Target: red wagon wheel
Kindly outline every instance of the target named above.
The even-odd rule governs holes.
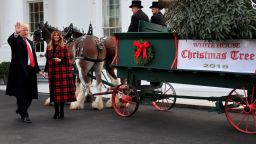
[[[128,117],[133,115],[137,110],[139,106],[140,101],[140,97],[136,89],[132,86],[126,85],[122,85],[122,84],[118,86],[114,89],[112,96],[112,104],[115,111],[119,116]]]
[[[255,89],[256,85],[254,85],[249,92],[248,94],[244,87],[240,90],[235,89],[231,91],[227,98],[226,97],[225,108],[225,114],[230,124],[237,130],[244,133],[251,134],[256,134],[256,104]]]
[[[152,102],[152,104],[157,110],[162,111],[167,111],[169,110],[175,105],[176,101],[176,96],[175,98],[176,93],[174,88],[173,87],[170,83],[163,83],[162,87],[160,89],[161,95],[165,98],[161,98]],[[166,97],[166,95],[172,95],[175,97]]]

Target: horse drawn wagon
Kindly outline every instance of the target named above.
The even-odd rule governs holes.
[[[119,78],[126,79],[126,83],[116,86],[106,82],[110,87],[107,92],[92,94],[95,96],[97,95],[112,94],[112,102],[114,110],[118,115],[126,117],[131,116],[137,111],[142,100],[147,100],[151,101],[154,107],[161,111],[166,111],[172,108],[175,104],[176,98],[199,99],[203,100],[216,101],[216,110],[221,113],[224,112],[230,124],[239,131],[250,134],[256,134],[256,118],[255,73],[256,68],[254,49],[255,45],[255,41],[251,40],[235,41],[221,43],[196,41],[188,40],[179,40],[176,34],[169,32],[167,28],[149,23],[143,22],[139,25],[140,32],[124,33],[115,33],[116,43],[116,54],[111,65],[117,69],[117,75]],[[170,83],[190,84],[194,85],[232,88],[231,92],[224,96],[216,97],[204,97],[176,95],[175,91]],[[50,32],[45,25],[40,27],[34,34],[34,41],[39,41],[43,40],[47,41],[47,35],[50,36]],[[140,81],[145,80],[151,82],[146,85]],[[212,59],[214,62],[204,62],[208,59]],[[185,48],[191,46],[197,50],[189,49]],[[230,64],[229,60],[234,60]],[[198,69],[197,66],[204,67]],[[211,51],[215,49],[218,51]]]
[[[116,57],[112,64],[117,70],[118,77],[127,79],[127,84],[122,84],[116,87],[111,87],[112,95],[112,102],[115,112],[121,116],[131,116],[136,112],[140,104],[142,99],[148,99],[152,101],[153,106],[162,111],[166,111],[173,107],[177,98],[202,99],[212,101],[216,101],[216,107],[219,112],[224,112],[230,124],[239,131],[250,134],[256,134],[256,107],[255,84],[255,77],[254,72],[244,72],[247,66],[255,70],[255,54],[247,54],[241,55],[238,58],[246,57],[247,61],[251,60],[253,64],[247,65],[242,64],[242,68],[239,68],[239,64],[233,63],[238,69],[237,71],[228,71],[231,66],[227,63],[229,55],[228,52],[217,53],[212,59],[222,63],[210,64],[202,64],[207,68],[215,68],[218,70],[206,69],[197,69],[182,67],[179,64],[184,62],[179,59],[179,54],[189,58],[189,54],[179,52],[181,48],[181,43],[189,43],[185,40],[179,41],[177,36],[173,33],[168,32],[166,28],[152,24],[146,23],[142,23],[140,26],[141,32],[123,33],[115,33],[117,46],[116,47]],[[175,95],[175,91],[169,83],[191,84],[194,85],[221,87],[234,89],[225,96],[215,97],[205,97],[187,96]],[[190,54],[191,57],[196,57],[200,60],[207,59],[206,55],[207,51],[203,51],[201,55],[200,52],[195,52]],[[236,41],[230,44],[225,43],[226,48],[230,45],[233,47],[244,45]],[[141,80],[145,80],[151,83],[147,85],[142,85]],[[214,43],[210,42],[212,44],[208,47],[213,48]],[[165,87],[164,91],[158,89]],[[196,61],[196,65],[201,65],[201,64]],[[238,51],[235,47],[232,51]],[[215,46],[217,47],[218,43],[216,41]],[[171,93],[167,92],[171,89]]]

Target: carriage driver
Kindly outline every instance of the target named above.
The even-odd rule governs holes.
[[[131,5],[128,7],[132,9],[133,14],[131,18],[131,22],[129,27],[128,32],[138,32],[138,30],[139,20],[143,20],[144,21],[149,22],[149,20],[148,16],[140,9],[144,7],[141,5],[141,1],[137,0],[133,0]]]
[[[158,25],[166,26],[165,20],[163,14],[162,15],[161,11],[163,8],[160,4],[159,2],[152,2],[152,6],[148,7],[152,9],[152,12],[153,14],[151,18],[151,23],[160,24]]]

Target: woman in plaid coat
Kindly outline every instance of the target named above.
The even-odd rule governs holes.
[[[75,90],[72,77],[72,63],[69,57],[69,53],[68,52],[67,47],[64,43],[63,38],[60,32],[58,31],[53,31],[52,33],[51,40],[47,48],[46,55],[47,60],[46,63],[45,71],[48,71],[48,75],[50,92],[50,98],[51,102],[54,102],[55,113],[54,114],[53,119],[64,118],[64,102],[69,102],[76,101],[75,94]]]

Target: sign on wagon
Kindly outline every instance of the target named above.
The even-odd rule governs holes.
[[[179,40],[178,57],[177,69],[197,70],[216,71],[232,72],[243,73],[255,73],[256,69],[256,40],[233,40],[222,42],[215,42],[217,41],[210,42],[202,40]]]

